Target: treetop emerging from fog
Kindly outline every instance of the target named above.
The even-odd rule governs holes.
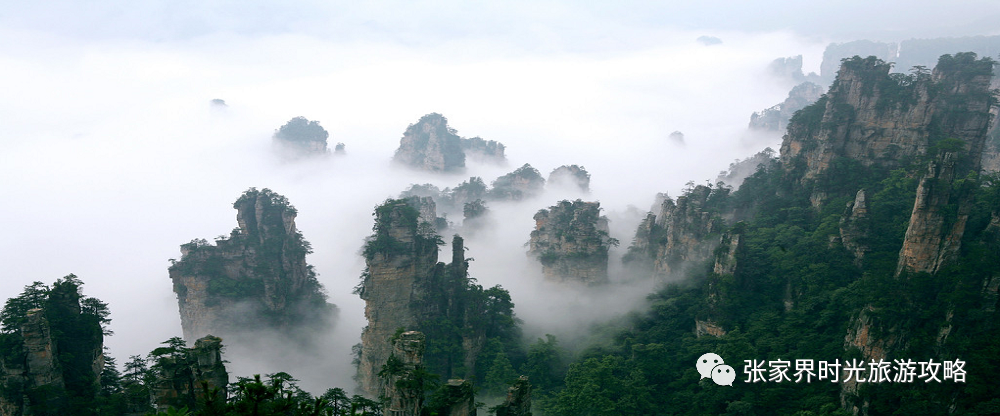
[[[311,121],[301,116],[293,118],[275,132],[274,138],[287,141],[298,142],[308,142],[312,141],[325,142],[330,134],[320,125],[318,121]]]

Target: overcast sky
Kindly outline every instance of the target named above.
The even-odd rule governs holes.
[[[415,182],[452,186],[475,174],[488,181],[527,162],[546,174],[561,164],[582,163],[593,175],[591,200],[600,200],[607,214],[626,219],[629,205],[647,211],[657,191],[676,195],[687,181],[709,181],[732,161],[778,143],[779,137],[751,138],[744,132],[751,113],[781,102],[792,84],[766,75],[767,64],[775,58],[804,54],[806,70],[817,70],[826,43],[866,38],[884,40],[998,34],[1000,1],[932,2],[898,1],[780,2],[690,1],[650,2],[450,2],[432,1],[368,2],[124,1],[3,2],[0,8],[0,176],[2,232],[0,236],[0,299],[9,298],[36,279],[47,283],[73,272],[86,282],[85,293],[110,303],[115,334],[107,342],[115,356],[142,355],[180,331],[176,302],[166,270],[183,242],[226,234],[236,225],[232,203],[247,187],[271,187],[299,208],[298,226],[316,250],[309,258],[343,314],[326,370],[338,375],[308,381],[321,388],[350,384],[349,348],[359,340],[363,303],[350,293],[364,265],[357,251],[371,228],[371,208]],[[649,288],[599,299],[568,289],[564,297],[538,296],[537,267],[523,257],[533,212],[566,196],[551,194],[518,207],[497,207],[501,235],[468,239],[473,275],[483,283],[508,286],[532,335],[558,331],[559,315],[585,319],[596,301],[624,312]],[[498,140],[508,145],[508,167],[472,166],[464,175],[436,176],[389,169],[389,161],[405,127],[429,112],[442,112],[461,136]],[[269,144],[272,132],[295,115],[317,120],[331,133],[331,143],[346,142],[348,156],[290,164],[275,160]],[[635,226],[625,219],[611,225],[626,246]],[[667,139],[674,130],[685,133],[686,146],[677,146]],[[709,47],[696,41],[699,36],[717,36],[723,43]],[[226,99],[227,109],[210,109],[210,99]]]

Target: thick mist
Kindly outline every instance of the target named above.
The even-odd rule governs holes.
[[[248,187],[269,188],[285,196],[298,209],[297,226],[315,250],[308,258],[341,315],[321,358],[307,362],[287,356],[289,369],[244,359],[236,346],[228,349],[231,376],[285,371],[302,380],[302,386],[315,393],[331,387],[353,388],[350,352],[364,325],[363,302],[351,293],[365,265],[359,249],[371,231],[373,207],[416,183],[432,183],[444,189],[475,175],[488,182],[528,162],[545,176],[562,164],[583,164],[592,176],[590,195],[554,190],[525,202],[491,204],[493,227],[466,236],[471,275],[485,286],[500,284],[509,289],[528,338],[554,333],[570,348],[581,340],[588,325],[641,308],[653,284],[623,274],[618,261],[657,191],[677,196],[687,181],[711,181],[731,162],[778,143],[779,137],[750,137],[745,133],[750,114],[783,101],[791,84],[767,74],[767,65],[777,57],[805,54],[806,70],[818,67],[825,41],[784,31],[711,30],[706,25],[627,24],[637,17],[619,10],[602,22],[592,11],[566,14],[569,5],[554,5],[533,19],[506,10],[482,27],[467,22],[433,30],[412,22],[395,28],[389,23],[406,21],[407,14],[348,8],[325,29],[310,11],[319,6],[321,16],[335,14],[318,5],[294,8],[292,16],[245,10],[225,19],[193,19],[191,10],[177,11],[164,23],[158,9],[129,8],[123,18],[92,11],[73,14],[78,6],[67,5],[66,14],[47,15],[27,4],[13,9],[0,30],[0,187],[4,192],[0,299],[12,298],[33,281],[49,283],[72,272],[85,281],[84,293],[109,303],[114,334],[105,341],[120,364],[130,355],[143,355],[181,331],[176,300],[167,273],[168,259],[180,257],[179,245],[194,239],[227,235],[237,225],[232,204]],[[599,200],[621,245],[611,253],[612,285],[598,290],[543,281],[540,266],[525,255],[533,214],[560,199]],[[500,141],[507,146],[508,166],[470,165],[464,174],[436,175],[391,167],[390,159],[406,126],[429,112],[443,113],[460,136]],[[330,133],[329,145],[344,141],[347,155],[288,161],[275,156],[270,134],[295,115],[319,121]],[[705,34],[722,38],[723,44],[706,46],[695,40]],[[481,14],[454,10],[434,19]],[[684,133],[684,145],[669,140],[673,131]],[[227,107],[210,106],[211,99],[225,99]],[[383,19],[364,20],[371,12]],[[540,31],[538,22],[554,24]]]

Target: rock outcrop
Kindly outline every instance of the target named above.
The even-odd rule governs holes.
[[[880,60],[891,61],[898,56],[899,50],[898,45],[894,43],[878,42],[866,40],[859,40],[843,43],[834,43],[830,44],[825,48],[821,65],[821,71],[820,75],[823,81],[824,85],[829,85],[837,76],[842,64],[843,60],[856,56],[866,57],[873,56]]]
[[[178,301],[184,338],[191,341],[209,334],[227,337],[233,344],[254,338],[259,331],[275,331],[303,344],[311,343],[309,334],[320,335],[331,328],[336,316],[336,307],[328,303],[312,267],[304,261],[310,247],[295,226],[296,211],[284,197],[268,189],[258,190],[251,188],[234,203],[239,227],[233,230],[229,238],[219,238],[214,246],[200,239],[181,246],[182,258],[168,269]]]
[[[836,76],[842,60],[854,56],[874,56],[882,60],[895,62],[896,71],[907,71],[916,66],[930,67],[936,64],[940,56],[958,51],[970,51],[982,56],[996,56],[1000,50],[1000,36],[968,36],[960,37],[917,39],[910,39],[899,42],[878,42],[867,40],[861,40],[838,44],[831,44],[826,47],[821,65],[821,78],[823,84],[829,84]]]
[[[409,126],[400,141],[400,145],[394,156],[394,162],[416,169],[434,172],[456,172],[465,169],[467,159],[478,162],[502,163],[506,161],[504,145],[494,140],[486,140],[479,137],[465,138],[458,136],[456,130],[448,126],[446,118],[439,113],[431,113],[424,116],[415,124]]]
[[[82,284],[73,274],[57,281],[50,289],[39,283],[26,289],[34,293],[9,300],[4,309],[4,331],[0,336],[3,347],[0,351],[0,415],[64,414],[71,411],[76,400],[93,400],[99,388],[100,375],[104,368],[103,333],[101,314],[107,312],[103,303],[96,299],[83,297],[78,290]],[[97,311],[93,306],[99,306],[103,311]],[[44,304],[44,308],[30,307]],[[81,303],[88,307],[82,308]]]
[[[618,243],[608,236],[608,219],[600,214],[600,204],[596,202],[570,201],[565,200],[549,208],[538,211],[534,217],[536,224],[529,241],[529,254],[541,263],[544,275],[549,279],[559,281],[572,281],[590,284],[601,284],[608,282],[608,253],[610,246]]]
[[[804,74],[802,69],[803,63],[803,59],[802,55],[796,55],[798,56],[778,58],[769,64],[768,69],[771,75],[779,79],[791,82],[798,84],[807,81],[813,81],[818,80],[819,76],[813,72],[808,75]]]
[[[476,416],[477,412],[473,384],[467,380],[461,379],[451,379],[442,387],[443,391],[441,396],[447,398],[445,402],[441,404],[442,410],[437,413],[443,416]]]
[[[415,209],[419,212],[418,223],[420,225],[422,233],[427,234],[447,228],[448,224],[445,218],[437,216],[437,205],[433,197],[428,196],[424,197],[414,196],[406,197],[406,201]]]
[[[579,192],[590,193],[590,175],[583,166],[575,165],[564,165],[555,169],[549,174],[547,182],[548,186],[556,186],[581,191]]]
[[[675,200],[668,198],[664,200],[657,213],[649,213],[639,226],[632,243],[623,259],[627,266],[641,273],[649,273],[655,279],[662,280],[685,271],[690,265],[708,260],[719,243],[721,234],[725,224],[718,212],[708,206],[709,199],[713,192],[728,192],[728,188],[713,188],[699,184]]]
[[[913,208],[900,253],[896,274],[904,272],[924,272],[934,274],[944,265],[957,259],[961,243],[972,202],[970,189],[955,189],[957,155],[946,151],[936,160],[929,163],[926,173],[919,183]],[[954,212],[947,212],[949,207],[954,208]]]
[[[330,134],[316,121],[311,121],[303,117],[295,117],[274,132],[273,138],[274,142],[282,147],[288,156],[326,155],[328,152],[327,140]]]
[[[738,189],[746,178],[755,173],[760,167],[768,165],[776,160],[776,153],[769,147],[743,160],[737,160],[730,164],[728,170],[720,172],[716,179],[716,183],[721,182],[726,185]]]
[[[378,374],[394,352],[392,341],[400,329],[424,332],[431,353],[424,357],[424,364],[430,372],[444,376],[466,378],[475,373],[476,360],[487,338],[498,336],[496,327],[488,326],[492,318],[513,320],[512,306],[496,308],[500,303],[488,293],[507,293],[501,288],[495,287],[485,291],[468,278],[468,261],[465,257],[464,239],[456,235],[452,240],[452,262],[448,264],[438,262],[438,245],[443,243],[438,235],[421,232],[419,224],[420,213],[404,200],[389,200],[376,208],[375,234],[369,238],[364,251],[367,266],[356,292],[365,302],[365,315],[369,324],[363,329],[358,369],[358,378],[363,392],[370,397],[385,396],[390,386]],[[461,360],[454,360],[452,355],[439,352],[458,348],[463,353]],[[453,326],[460,329],[456,331],[446,330]],[[451,322],[445,328],[441,322]]]
[[[860,189],[856,194],[855,199],[847,204],[845,215],[840,222],[839,232],[840,240],[846,249],[854,256],[856,265],[861,266],[863,260],[866,254],[869,250],[868,241],[870,230],[869,217],[865,189]]]
[[[480,163],[493,163],[497,164],[506,162],[505,151],[505,145],[494,140],[486,140],[478,136],[466,139],[462,138],[460,142],[462,148],[465,153],[468,160]]]
[[[512,172],[498,178],[492,182],[492,188],[489,192],[489,198],[496,200],[518,201],[538,195],[543,190],[545,183],[545,179],[541,176],[540,172],[529,164],[526,164]]]
[[[531,392],[532,388],[527,376],[522,375],[518,379],[508,390],[504,403],[495,408],[497,416],[531,416]]]
[[[59,352],[56,344],[51,334],[51,328],[48,321],[45,317],[42,309],[33,309],[28,312],[27,321],[20,330],[23,338],[23,349],[26,354],[26,366],[28,370],[25,374],[28,382],[37,387],[47,386],[58,389],[65,388],[64,378],[58,360]]]
[[[447,119],[439,113],[432,113],[422,117],[417,123],[409,126],[400,141],[400,145],[394,156],[394,162],[418,169],[437,172],[446,172],[462,170],[465,166],[465,154],[462,148],[461,140],[456,131],[447,125]]]
[[[178,347],[159,357],[152,369],[155,377],[150,389],[155,408],[159,411],[165,411],[172,407],[177,408],[185,407],[192,408],[207,401],[224,402],[227,396],[228,374],[221,356],[223,340],[210,334],[195,341],[194,347],[189,349]]]
[[[380,371],[380,377],[384,378],[386,387],[384,396],[387,400],[385,413],[390,415],[407,416],[420,416],[423,408],[423,401],[424,387],[422,383],[423,357],[426,346],[425,337],[420,331],[409,331],[398,334],[392,341],[392,350],[387,362]]]
[[[787,127],[789,121],[794,113],[817,101],[821,97],[824,92],[820,86],[811,82],[804,82],[792,88],[788,96],[783,102],[771,107],[752,114],[750,119],[749,128],[753,130],[781,132]]]
[[[991,95],[988,88],[992,71],[992,62],[976,59],[975,53],[944,55],[932,73],[918,72],[911,75],[889,74],[891,65],[874,57],[845,59],[837,78],[827,95],[815,104],[795,114],[783,141],[780,158],[785,169],[803,181],[822,181],[824,174],[834,168],[832,175],[836,176],[850,165],[886,170],[900,167],[912,160],[925,156],[947,140],[958,140],[963,154],[961,171],[978,170],[986,132],[989,127]],[[814,206],[820,206],[828,197],[823,189],[816,189],[812,196]]]

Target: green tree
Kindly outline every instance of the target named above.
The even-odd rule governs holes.
[[[505,393],[507,387],[517,379],[518,375],[505,352],[500,349],[497,353],[487,372],[483,385],[484,392],[488,394],[497,395],[501,395]]]

